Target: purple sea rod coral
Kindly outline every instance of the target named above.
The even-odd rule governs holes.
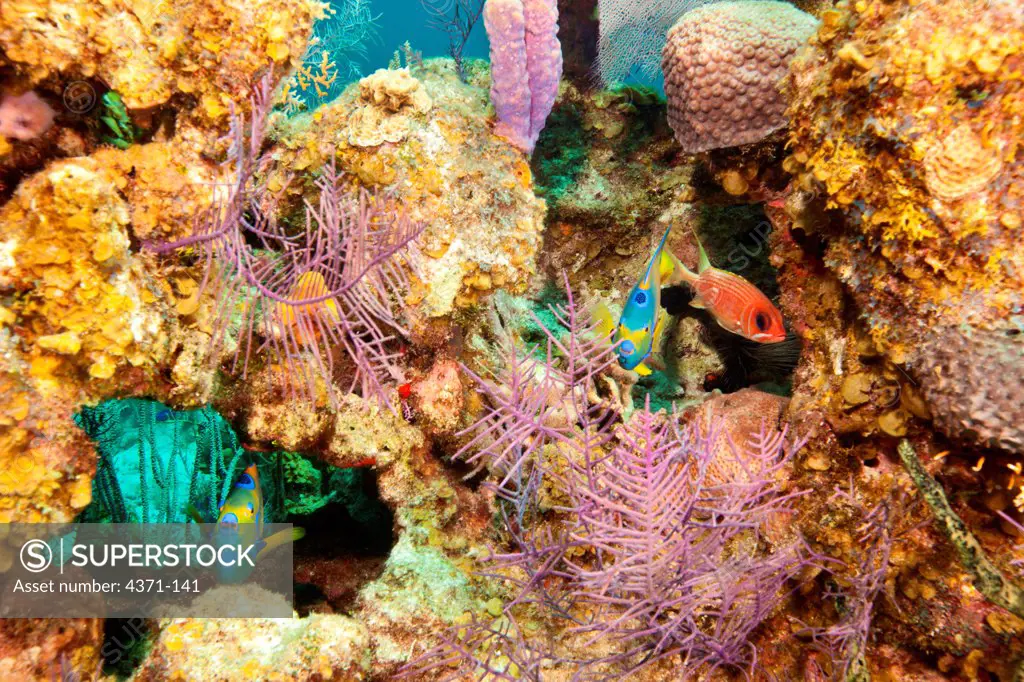
[[[487,0],[484,10],[485,27],[489,38],[492,82],[491,96],[498,120],[494,131],[525,152],[531,153],[554,103],[562,70],[561,46],[558,40],[558,13],[556,0]]]
[[[785,114],[786,102],[778,88],[779,81],[785,74],[789,61],[815,30],[817,19],[787,3],[764,0],[741,0],[734,2],[721,2],[694,9],[682,15],[669,32],[662,59],[669,122],[684,152],[690,153],[757,142],[786,124]]]
[[[848,586],[830,588],[826,594],[840,606],[840,619],[826,628],[808,628],[804,633],[813,637],[814,647],[824,655],[822,660],[829,662],[828,670],[823,669],[816,658],[809,661],[823,679],[827,677],[844,680],[863,680],[867,674],[866,656],[876,600],[884,589],[890,558],[896,539],[893,526],[894,506],[903,512],[906,502],[900,492],[866,510],[858,498],[852,477],[847,491],[837,486],[828,504],[853,510],[863,520],[857,529],[857,545],[860,549],[860,558],[856,565],[847,567],[851,574],[843,576]],[[829,569],[839,575],[838,569],[833,566]]]
[[[329,401],[336,397],[330,387],[337,363],[347,358],[352,383],[345,388],[388,405],[386,383],[397,379],[394,350],[388,346],[403,331],[398,314],[404,304],[400,293],[407,288],[408,248],[426,226],[411,221],[390,196],[346,189],[333,163],[323,168],[317,184],[320,194],[318,205],[306,204],[305,227],[298,229],[278,224],[274,196],[256,180],[263,162],[261,147],[272,100],[267,79],[253,96],[250,125],[240,117],[234,117],[228,165],[234,179],[222,200],[197,217],[192,236],[176,242],[150,247],[162,253],[191,246],[198,251],[206,269],[201,288],[212,290],[217,307],[213,328],[211,360],[217,361],[221,347],[235,347],[232,369],[247,378],[254,355],[265,352],[290,394],[315,401],[325,386]]]
[[[750,636],[781,602],[787,582],[807,565],[808,557],[801,542],[773,548],[764,536],[769,524],[793,512],[792,502],[800,493],[783,493],[776,477],[802,443],[789,443],[786,433],[764,429],[747,444],[727,443],[733,457],[754,475],[742,480],[712,481],[709,476],[725,435],[720,422],[706,432],[694,427],[682,427],[674,416],[654,415],[646,407],[618,430],[611,453],[581,452],[582,460],[571,455],[570,485],[574,525],[569,534],[575,546],[588,551],[565,561],[576,599],[590,606],[590,619],[576,630],[593,634],[589,642],[614,641],[623,649],[601,662],[614,663],[631,672],[665,657],[680,657],[683,671],[696,676],[721,668],[747,669],[757,661]]]

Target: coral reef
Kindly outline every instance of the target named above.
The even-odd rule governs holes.
[[[684,152],[690,153],[757,142],[785,125],[786,101],[778,90],[779,83],[786,74],[789,60],[814,32],[817,20],[787,3],[762,0],[743,0],[736,2],[721,2],[691,10],[682,16],[669,31],[663,53],[662,67],[668,104],[668,119]]]
[[[411,390],[417,415],[421,415],[431,428],[439,432],[452,432],[461,422],[465,401],[464,388],[457,362],[449,359],[441,359],[434,363],[429,372],[411,386]]]
[[[346,617],[313,615],[303,619],[179,619],[160,621],[160,633],[154,645],[154,653],[143,662],[135,676],[136,680],[193,679],[248,680],[289,680],[298,678],[364,680],[369,669],[367,632],[359,623]]]
[[[309,0],[258,0],[245,6],[193,0],[180,4],[16,0],[0,11],[0,521],[185,521],[189,504],[210,519],[243,463],[257,466],[266,520],[296,523],[306,534],[294,547],[294,617],[278,619],[160,618],[121,638],[126,624],[112,619],[9,621],[0,626],[0,678],[26,680],[102,672],[136,679],[609,679],[1006,680],[1021,676],[1024,626],[1021,607],[1024,319],[1020,226],[1022,18],[1011,0],[772,2],[487,0],[492,66],[461,54],[481,4],[428,5],[435,17],[461,16],[450,28],[454,59],[422,59],[407,41],[389,67],[359,79],[332,44],[357,56],[377,21],[364,0],[329,7]],[[713,263],[753,284],[784,312],[787,334],[776,344],[755,344],[722,329],[681,284],[661,292],[668,319],[655,373],[643,378],[619,365],[607,332],[663,233],[667,249],[693,269],[701,239]],[[665,64],[666,97],[644,86],[597,89],[587,76],[594,56],[607,81]],[[200,599],[205,614],[261,596],[250,586],[219,586]],[[0,536],[0,572],[17,562],[19,536]]]
[[[910,476],[931,508],[949,541],[956,549],[965,568],[970,571],[980,592],[989,600],[1020,618],[1024,617],[1024,590],[1002,574],[986,555],[979,542],[964,525],[962,520],[952,511],[940,485],[928,475],[910,442],[902,439],[899,446],[900,457]]]
[[[849,224],[840,232],[821,230],[827,245],[825,262],[848,289],[867,322],[873,340],[894,362],[911,366],[938,424],[947,435],[1021,454],[1019,393],[1022,350],[1019,318],[1022,302],[1020,249],[1016,245],[1019,220],[1021,152],[1019,144],[1022,88],[1013,75],[1022,60],[1017,44],[1024,26],[1012,2],[966,2],[947,4],[842,3],[826,13],[812,49],[794,61],[789,87],[795,98],[790,110],[793,153],[786,165],[800,173],[802,186],[811,192],[823,192],[825,206],[843,211]]]
[[[10,409],[6,410],[4,467],[10,474],[3,502],[7,520],[69,520],[76,512],[67,486],[58,486],[58,481],[74,482],[80,474],[90,475],[92,465],[78,436],[65,437],[73,409],[93,396],[129,389],[151,376],[153,364],[167,359],[172,331],[162,323],[168,318],[166,286],[148,272],[130,251],[127,230],[132,215],[116,184],[118,176],[97,160],[86,158],[60,162],[21,184],[13,198],[0,208],[0,221],[5,225],[4,242],[7,256],[0,272],[0,286],[6,294],[3,371],[9,388],[3,392]]]
[[[103,640],[103,625],[100,619],[50,619],[42,622],[22,619],[3,619],[0,625],[0,675],[9,680],[39,680],[68,679],[58,677],[63,671],[72,670],[86,671],[90,675],[94,674],[100,659],[100,650]],[[69,650],[71,655],[62,657]]]

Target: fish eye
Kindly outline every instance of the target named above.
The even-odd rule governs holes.
[[[762,312],[758,312],[755,317],[755,325],[759,331],[764,332],[769,328],[770,324],[767,316]]]
[[[647,297],[645,293],[641,292],[637,292],[634,298],[635,302],[640,305],[644,305],[647,301]]]
[[[248,502],[250,503],[247,503],[247,508],[250,514],[254,512],[254,506],[252,502]]]

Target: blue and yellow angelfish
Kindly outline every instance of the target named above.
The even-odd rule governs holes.
[[[300,539],[305,533],[302,528],[285,529],[264,538],[265,520],[264,498],[261,489],[258,469],[254,463],[244,470],[219,508],[214,540],[219,545],[238,545],[244,548],[253,547],[252,553],[257,561],[268,552],[283,544]],[[225,582],[237,582],[243,580],[251,570],[226,568],[218,566],[218,577]],[[203,522],[194,507],[190,507],[190,513],[199,524]]]
[[[611,335],[620,366],[628,370],[633,370],[644,376],[651,374],[650,364],[660,345],[667,314],[661,307],[660,296],[662,282],[670,281],[678,271],[678,261],[664,247],[671,228],[665,232],[639,280],[630,292],[617,325],[612,326],[609,316],[603,323],[599,318],[599,326],[603,325]],[[609,314],[606,309],[597,316]]]

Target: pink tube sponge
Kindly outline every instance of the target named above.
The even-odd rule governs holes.
[[[491,72],[492,78],[491,97],[497,116],[496,133],[527,153],[532,152],[556,97],[562,70],[561,47],[557,37],[558,15],[556,0],[487,0],[483,14],[490,45]]]

